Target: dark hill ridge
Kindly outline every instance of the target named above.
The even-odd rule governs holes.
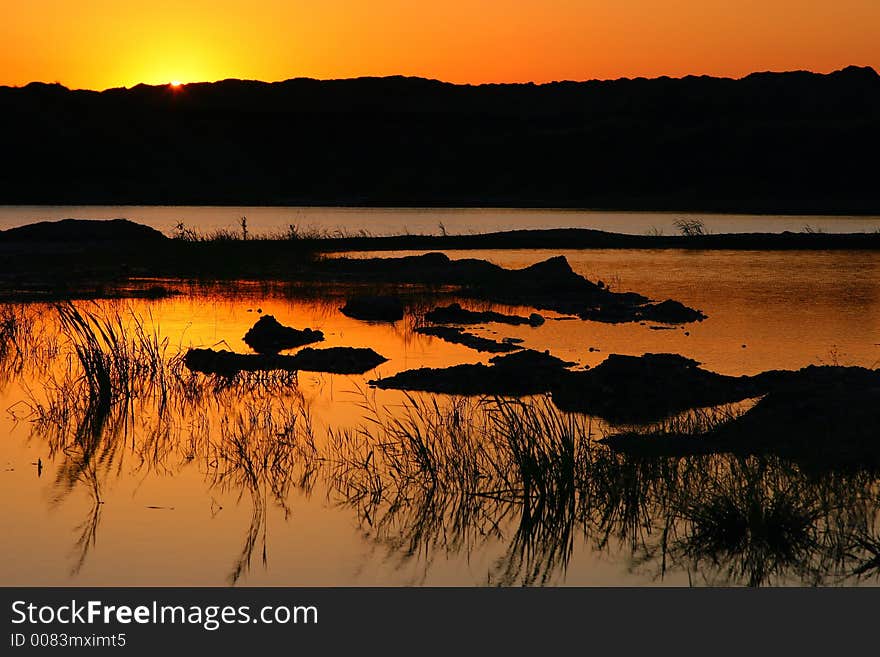
[[[0,231],[0,243],[12,243],[45,244],[58,243],[134,243],[143,244],[167,240],[168,238],[154,228],[125,219],[101,220],[69,219],[55,221],[44,221]]]
[[[880,143],[880,76],[871,68],[851,67],[826,75],[803,72],[753,74],[739,80],[699,77],[529,84],[455,85],[431,80],[397,77],[324,81],[297,79],[276,83],[234,80],[186,85],[183,89],[147,85],[101,92],[67,90],[63,86],[34,83],[22,88],[0,87],[0,143],[6,156],[0,162],[0,203],[191,203],[540,206],[815,212],[880,212],[880,193],[872,171]]]

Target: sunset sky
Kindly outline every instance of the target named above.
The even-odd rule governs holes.
[[[295,77],[337,78],[370,75],[416,75],[455,82],[538,81],[668,75],[707,74],[738,77],[753,71],[805,69],[827,72],[850,64],[880,66],[880,2],[873,0],[486,0],[319,0],[0,0],[0,84],[22,85],[35,80],[93,89],[148,83],[207,81],[233,77],[274,81]]]

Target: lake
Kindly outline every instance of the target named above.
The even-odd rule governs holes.
[[[127,398],[98,414],[84,396],[83,371],[74,347],[83,339],[47,304],[1,306],[0,318],[13,337],[0,347],[0,490],[4,531],[0,580],[5,585],[347,586],[402,585],[878,585],[875,548],[880,544],[880,476],[868,469],[817,471],[781,457],[714,454],[640,459],[614,453],[600,441],[616,427],[588,415],[562,413],[543,395],[515,402],[372,389],[369,381],[413,368],[487,362],[490,355],[414,332],[423,312],[450,299],[424,294],[409,296],[405,320],[393,323],[358,322],[339,311],[350,291],[341,286],[310,293],[265,281],[198,284],[167,281],[183,294],[164,299],[75,302],[77,308],[125,334],[131,359],[145,364],[131,372]],[[677,353],[697,360],[710,370],[734,376],[818,364],[880,366],[880,255],[875,252],[573,251],[448,251],[450,257],[482,258],[516,269],[562,253],[577,272],[619,291],[636,291],[659,301],[670,297],[706,313],[705,321],[661,330],[649,324],[582,321],[547,312],[541,327],[481,324],[472,331],[484,337],[521,339],[524,345],[593,368],[610,354]],[[441,220],[449,232],[555,225],[586,226],[637,233],[654,226],[668,231],[676,215],[488,210],[298,210],[267,208],[44,208],[20,213],[7,207],[0,212],[0,226],[39,218],[125,216],[168,230],[177,215],[198,228],[229,227],[245,211],[252,231],[271,230],[291,220],[374,232],[435,231]],[[365,375],[316,374],[247,377],[226,384],[186,371],[177,356],[191,345],[249,351],[241,336],[266,313],[288,326],[323,330],[326,346],[371,347],[389,360]],[[514,488],[525,464],[508,439],[531,424],[572,449],[573,461],[544,465],[556,473],[538,501]],[[712,230],[799,230],[805,222],[830,230],[871,230],[878,218],[705,217]],[[458,299],[464,306],[526,315],[533,310]]]

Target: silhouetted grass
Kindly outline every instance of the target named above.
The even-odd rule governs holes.
[[[222,490],[248,491],[252,504],[252,517],[240,555],[236,560],[229,578],[230,583],[236,583],[250,567],[254,550],[260,546],[262,564],[267,564],[268,505],[273,501],[283,512],[286,519],[290,513],[288,500],[292,486],[304,490],[310,490],[315,474],[317,449],[315,445],[312,424],[307,405],[301,397],[296,401],[279,404],[271,398],[262,397],[227,409],[208,424],[211,436],[204,443],[207,448],[204,457],[212,485]]]
[[[304,226],[293,223],[289,224],[283,229],[258,233],[251,233],[248,229],[245,221],[239,231],[228,228],[219,228],[204,232],[192,227],[188,226],[181,222],[176,225],[171,235],[175,240],[192,243],[231,242],[258,241],[256,242],[287,241],[304,243],[333,240],[352,239],[368,239],[374,237],[373,233],[366,229],[330,228],[313,225]]]
[[[866,531],[853,537],[853,543],[851,547],[853,554],[861,554],[857,562],[852,569],[852,574],[857,578],[863,580],[868,580],[880,577],[880,534],[876,533],[871,533]]]
[[[831,471],[817,480],[781,458],[719,455],[641,458],[614,453],[594,438],[588,418],[563,414],[546,400],[454,399],[442,404],[433,398],[408,397],[402,408],[377,409],[367,404],[367,422],[359,429],[333,433],[329,449],[330,485],[340,503],[353,507],[380,543],[406,561],[428,550],[470,551],[498,539],[508,545],[503,558],[497,561],[492,581],[501,584],[545,584],[566,570],[578,534],[600,550],[629,549],[638,568],[656,568],[657,578],[683,568],[698,570],[707,582],[758,586],[790,580],[817,583],[874,571],[870,539],[854,539],[854,527],[880,513],[880,486],[871,474],[840,475]],[[684,421],[702,425],[714,418],[708,414]]]
[[[727,564],[727,575],[734,581],[744,581],[753,587],[765,583],[771,578],[808,565],[809,555],[817,547],[817,522],[821,517],[821,511],[798,478],[776,477],[777,472],[769,472],[757,461],[733,461],[727,472],[713,482],[713,486],[702,499],[695,500],[686,507],[684,514],[692,529],[677,547],[696,561],[711,560],[714,565]]]
[[[307,407],[291,373],[247,373],[230,378],[207,377],[191,373],[183,366],[180,351],[172,349],[151,319],[119,311],[64,304],[55,308],[61,356],[35,388],[30,388],[31,433],[47,443],[51,459],[59,459],[54,500],[58,504],[76,487],[86,487],[98,505],[104,481],[125,471],[163,475],[194,461],[204,468],[211,486],[250,493],[254,518],[242,556],[234,567],[233,580],[240,578],[261,535],[265,538],[265,509],[271,499],[286,510],[290,486],[307,488],[315,474],[316,450]],[[77,543],[78,571],[96,539],[99,510],[83,523],[83,534]]]
[[[25,362],[24,353],[21,342],[26,332],[22,310],[20,306],[5,305],[0,307],[0,385],[6,382],[11,376],[20,372]]]
[[[268,561],[270,509],[277,508],[287,517],[294,491],[325,490],[336,505],[352,510],[363,529],[401,565],[486,549],[501,552],[490,567],[489,582],[504,585],[553,583],[563,576],[579,544],[628,560],[632,567],[662,580],[672,573],[697,572],[705,582],[726,584],[833,583],[877,578],[877,523],[880,516],[880,486],[875,473],[863,469],[806,471],[781,457],[714,454],[642,457],[613,451],[599,439],[616,430],[585,415],[560,412],[546,395],[522,399],[407,395],[399,405],[381,405],[375,392],[363,394],[363,421],[355,427],[331,425],[316,431],[308,404],[290,375],[258,374],[222,379],[190,374],[149,316],[135,316],[117,306],[62,304],[52,311],[61,335],[52,367],[25,359],[45,375],[32,395],[33,438],[45,441],[58,464],[58,500],[76,487],[85,487],[97,504],[106,481],[123,473],[173,474],[192,463],[204,474],[208,487],[248,498],[252,515],[229,579],[240,582],[257,554]],[[628,427],[636,433],[701,436],[742,411],[737,405],[692,411],[647,427]],[[98,536],[99,511],[87,518],[78,544],[82,560]]]
[[[699,219],[682,219],[675,220],[674,225],[684,237],[701,237],[709,234],[703,221]]]

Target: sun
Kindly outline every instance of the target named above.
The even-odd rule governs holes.
[[[178,88],[182,86],[184,84],[180,81],[178,80],[173,80],[169,83],[171,87]]]

